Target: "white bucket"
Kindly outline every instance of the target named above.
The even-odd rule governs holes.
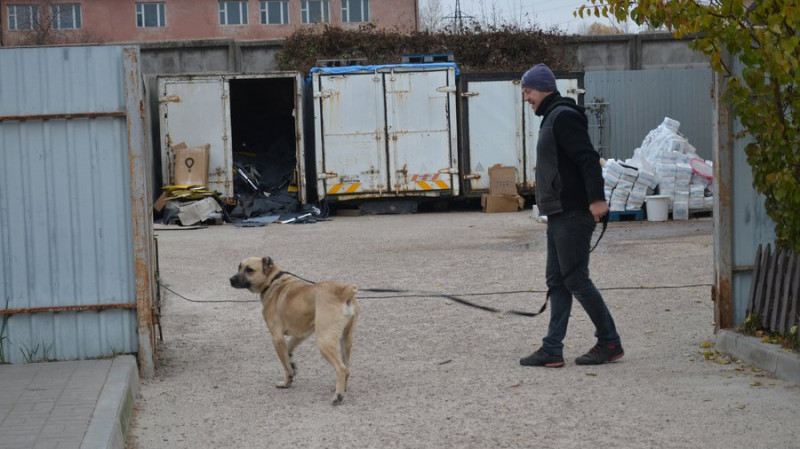
[[[646,201],[647,221],[665,221],[668,219],[669,201],[670,197],[666,195],[651,195],[645,197]]]

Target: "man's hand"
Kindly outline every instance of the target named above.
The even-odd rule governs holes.
[[[595,221],[599,223],[604,215],[609,212],[609,208],[608,203],[604,200],[596,200],[590,204],[589,209],[594,217]]]

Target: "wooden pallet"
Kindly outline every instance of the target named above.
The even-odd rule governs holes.
[[[613,211],[609,212],[609,222],[622,221],[644,221],[644,210],[635,210],[633,211]]]

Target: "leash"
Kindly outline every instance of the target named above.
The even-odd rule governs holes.
[[[448,299],[460,304],[488,312],[509,315],[513,315],[527,317],[534,317],[539,315],[545,311],[551,295],[552,288],[548,288],[545,300],[540,309],[536,312],[529,312],[513,309],[504,311],[500,309],[475,303],[454,295],[446,294],[432,294],[432,296],[440,297]],[[601,232],[594,245],[590,249],[589,253],[593,252],[599,244],[605,233],[608,225],[609,217],[609,212],[602,217],[602,227]],[[396,289],[387,289],[373,288],[371,289],[359,289],[359,291],[378,293],[408,293],[412,290]],[[580,262],[562,274],[562,280],[573,274],[580,264]],[[288,274],[308,283],[314,284],[314,282],[290,272],[282,272],[278,275]]]
[[[552,289],[548,287],[545,300],[540,309],[536,312],[527,312],[514,309],[508,310],[502,310],[497,308],[479,304],[472,302],[455,295],[431,292],[429,296],[442,297],[463,305],[488,312],[509,315],[513,315],[527,317],[534,317],[539,315],[545,311],[550,298]],[[203,301],[193,300],[182,295],[159,282],[160,286],[189,302],[200,303],[254,302],[260,302],[260,300],[207,300]],[[359,289],[359,291],[377,293],[410,293],[415,291],[400,289],[372,288],[370,289]],[[601,232],[596,241],[589,251],[590,253],[594,251],[603,237],[606,231],[609,219],[608,213],[602,217],[602,227]],[[285,271],[281,271],[271,279],[267,289],[277,279],[285,275],[289,275],[308,283],[315,284],[315,282],[293,273]],[[579,264],[577,264],[562,274],[562,279],[568,278],[577,268]],[[523,293],[522,291],[507,293]],[[665,288],[680,288],[678,287],[662,287]]]

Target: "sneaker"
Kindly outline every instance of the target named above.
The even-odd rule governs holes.
[[[563,367],[565,364],[564,360],[562,356],[555,356],[547,353],[542,347],[529,356],[520,359],[519,363],[523,366],[540,366],[554,368]]]
[[[624,356],[624,351],[621,345],[607,344],[597,344],[587,353],[575,359],[575,363],[578,365],[598,365],[610,362],[614,362]]]

